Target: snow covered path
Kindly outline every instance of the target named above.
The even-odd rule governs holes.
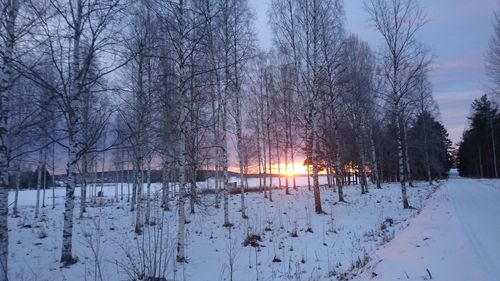
[[[371,278],[375,280],[428,280],[432,274],[432,280],[479,280],[489,281],[499,280],[500,276],[500,180],[482,180],[461,178],[453,173],[450,178],[432,197],[420,215],[409,221],[410,225],[384,248],[380,250],[360,276],[360,280]]]

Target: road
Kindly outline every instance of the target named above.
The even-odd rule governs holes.
[[[455,213],[459,221],[465,237],[467,241],[472,247],[480,262],[483,265],[490,280],[500,280],[500,181],[484,180],[468,180],[459,178],[456,174],[451,180],[452,185],[448,185],[449,193],[452,199]]]
[[[460,178],[456,173],[452,173],[449,180],[441,186],[429,200],[421,213],[409,221],[409,226],[384,247],[378,251],[362,274],[358,276],[358,280],[429,280],[431,276],[433,280],[496,281],[500,280],[500,180],[472,179]]]

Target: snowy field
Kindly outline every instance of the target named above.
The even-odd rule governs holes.
[[[141,237],[134,234],[134,213],[129,212],[129,206],[127,202],[114,202],[114,186],[105,187],[105,197],[98,205],[89,207],[84,219],[78,219],[78,189],[75,211],[73,253],[80,260],[75,264],[64,269],[59,262],[62,235],[64,188],[56,189],[56,208],[52,210],[52,192],[47,190],[47,207],[42,209],[40,219],[34,220],[35,190],[21,191],[19,199],[20,217],[9,219],[9,273],[12,280],[56,281],[61,280],[96,280],[111,281],[132,280],[133,273],[151,270],[154,264],[161,264],[155,271],[163,273],[167,280],[232,280],[253,280],[334,280],[360,273],[373,254],[407,226],[407,220],[417,214],[434,190],[425,183],[419,183],[413,188],[409,188],[410,203],[417,209],[407,210],[402,209],[400,188],[398,184],[385,184],[381,190],[371,188],[369,194],[361,196],[359,186],[349,186],[344,189],[348,203],[337,203],[338,195],[330,189],[322,189],[322,203],[327,215],[314,214],[313,194],[304,187],[285,196],[283,190],[273,190],[273,203],[264,198],[262,193],[247,193],[248,220],[242,220],[239,211],[240,195],[231,196],[229,205],[231,222],[235,224],[230,230],[222,227],[224,210],[213,208],[214,195],[204,195],[200,197],[200,203],[195,214],[188,214],[186,255],[189,263],[175,263],[175,252],[177,217],[174,201],[170,202],[174,209],[165,213],[153,202],[152,225],[145,227]],[[242,245],[249,235],[259,235],[262,241],[255,240],[254,247]],[[298,181],[302,186],[308,182],[304,177]],[[258,184],[258,180],[251,179],[250,185]]]

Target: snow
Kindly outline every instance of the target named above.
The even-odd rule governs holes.
[[[359,186],[345,186],[345,196],[348,203],[337,204],[337,194],[330,189],[322,188],[322,202],[326,215],[314,214],[313,195],[305,186],[285,196],[284,190],[273,190],[274,203],[264,198],[262,193],[247,193],[247,199],[249,220],[242,220],[239,211],[239,195],[230,196],[230,219],[235,224],[231,231],[231,240],[227,228],[222,227],[224,210],[213,208],[214,195],[202,195],[196,214],[188,214],[186,255],[189,263],[175,263],[175,251],[177,219],[177,210],[163,212],[155,203],[152,213],[156,225],[144,227],[144,233],[139,237],[134,234],[134,213],[128,212],[129,206],[126,202],[113,202],[114,186],[105,186],[106,197],[95,206],[90,207],[84,219],[78,219],[78,203],[75,209],[75,220],[73,254],[79,258],[78,263],[62,269],[59,260],[62,233],[63,189],[56,189],[56,209],[51,208],[52,197],[45,200],[49,207],[42,208],[42,218],[34,220],[34,199],[36,192],[32,190],[22,191],[20,195],[20,218],[9,218],[9,272],[12,280],[132,280],[129,276],[131,269],[149,263],[139,258],[143,252],[149,257],[162,253],[162,271],[168,280],[230,280],[230,264],[234,261],[233,280],[330,280],[350,272],[357,272],[366,263],[369,256],[406,226],[405,220],[417,214],[417,210],[403,210],[401,200],[401,192],[398,184],[386,184],[382,190],[371,188],[369,194],[362,196]],[[410,203],[419,209],[434,189],[422,182],[409,190]],[[247,234],[259,234],[262,238],[259,247],[242,246]],[[250,185],[258,184],[258,179],[250,179]],[[307,183],[306,177],[298,180],[301,185]],[[153,189],[158,190],[160,185],[155,184]],[[46,195],[51,196],[52,192],[48,190]]]
[[[500,272],[500,180],[472,179],[459,178],[455,171],[445,184],[434,194],[422,213],[409,221],[410,225],[393,240],[377,253],[358,280],[365,280],[373,278],[373,280],[425,280],[430,278],[428,269],[434,280],[473,280],[490,281],[499,280]]]

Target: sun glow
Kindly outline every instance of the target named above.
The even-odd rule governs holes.
[[[291,163],[286,164],[282,163],[279,165],[274,162],[271,166],[271,171],[269,171],[269,166],[266,167],[266,171],[264,171],[262,165],[261,168],[260,173],[265,174],[270,172],[275,176],[279,175],[288,177],[306,175],[308,174],[308,167],[303,164],[303,162],[294,162],[293,164]],[[248,167],[248,174],[259,174],[259,166],[253,165]],[[235,173],[239,173],[239,168],[235,167],[231,167],[229,170]],[[326,174],[326,171],[323,169],[319,171],[319,174]],[[312,166],[309,166],[309,174],[312,175]]]
[[[272,173],[274,174],[278,174],[285,175],[290,177],[296,175],[302,175],[307,174],[307,170],[306,166],[304,166],[302,162],[297,162],[293,163],[288,163],[287,166],[284,162],[278,166],[278,164],[273,164],[272,167]]]

